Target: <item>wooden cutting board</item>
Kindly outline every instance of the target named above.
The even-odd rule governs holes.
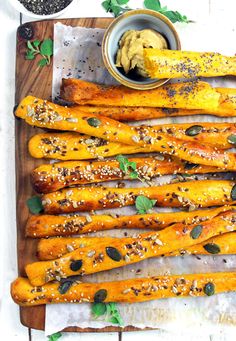
[[[16,60],[16,87],[15,102],[16,104],[27,95],[31,95],[45,99],[51,100],[52,82],[52,73],[53,69],[52,64],[49,66],[36,71],[38,59],[31,61],[25,60],[26,44],[27,39],[33,40],[37,39],[42,40],[46,38],[53,38],[53,27],[56,22],[60,22],[64,24],[74,26],[106,28],[112,20],[111,18],[84,18],[80,19],[54,20],[33,22],[22,25],[17,29]],[[36,252],[37,241],[29,238],[25,238],[25,226],[29,213],[26,203],[27,199],[35,195],[30,182],[30,171],[44,161],[40,160],[34,159],[29,155],[27,148],[28,141],[31,136],[42,131],[41,129],[32,127],[28,125],[22,120],[16,118],[15,127],[16,169],[16,196],[17,234],[18,264],[18,268],[19,276],[25,276],[24,266],[28,263],[37,261]],[[40,306],[36,307],[20,307],[20,318],[23,325],[30,328],[44,330],[45,326],[45,306]],[[84,329],[71,326],[70,328],[66,328],[65,331],[88,332],[99,332],[130,331],[139,329],[132,327],[121,328],[117,327],[107,327],[102,329],[88,328]]]

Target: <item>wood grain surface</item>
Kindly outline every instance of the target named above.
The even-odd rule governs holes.
[[[37,70],[37,65],[38,59],[31,61],[25,60],[26,42],[25,36],[22,37],[22,33],[31,31],[33,40],[38,39],[53,38],[53,27],[56,22],[61,22],[67,25],[76,26],[106,28],[113,19],[108,18],[85,18],[81,19],[71,19],[42,21],[27,23],[22,30],[22,26],[18,27],[17,34],[16,59],[16,89],[15,100],[16,106],[23,97],[31,95],[45,99],[51,100],[52,82],[52,73],[53,69],[52,62],[50,66]],[[16,193],[17,238],[18,262],[18,268],[19,276],[25,276],[24,268],[26,264],[36,261],[36,240],[25,238],[25,226],[29,213],[26,203],[27,199],[35,195],[30,182],[30,172],[36,167],[44,161],[38,160],[31,157],[28,152],[27,145],[31,136],[42,131],[41,129],[32,127],[28,125],[22,120],[16,118],[15,129],[16,167]],[[39,306],[35,307],[20,307],[20,318],[23,325],[30,328],[44,330],[45,324],[45,306]],[[122,328],[118,327],[108,327],[100,329],[87,328],[85,329],[71,326],[63,331],[84,332],[98,332],[131,331],[138,330],[137,328],[131,327]]]

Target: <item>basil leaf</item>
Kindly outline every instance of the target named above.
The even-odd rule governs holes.
[[[107,309],[107,305],[104,303],[93,303],[92,306],[92,312],[94,315],[94,316],[98,317],[104,315],[106,313]]]
[[[45,39],[41,44],[40,49],[40,53],[45,56],[49,57],[53,55],[53,43],[52,39],[48,38],[50,39]]]
[[[138,213],[143,214],[147,213],[147,211],[151,210],[154,206],[156,204],[156,200],[151,200],[148,198],[142,195],[141,196],[137,196],[135,203],[136,208],[138,212]]]
[[[189,21],[185,15],[181,15],[178,11],[173,11],[169,10],[166,6],[162,7],[160,1],[158,0],[145,0],[144,3],[145,8],[156,11],[164,15],[171,21],[174,23],[177,22],[183,22],[188,23]]]
[[[58,332],[56,333],[55,333],[51,335],[48,336],[48,340],[49,339],[48,341],[56,341],[62,336],[62,333]]]
[[[43,211],[43,207],[42,202],[40,198],[41,197],[35,196],[27,200],[27,202],[26,202],[29,209],[31,213],[36,214],[38,214],[42,212]]]

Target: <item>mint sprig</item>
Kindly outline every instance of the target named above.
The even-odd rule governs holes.
[[[126,176],[127,174],[130,178],[131,179],[137,179],[139,178],[137,170],[136,171],[137,166],[136,162],[130,162],[127,158],[122,155],[118,155],[116,158],[119,163],[119,167]]]
[[[36,214],[38,214],[42,212],[43,211],[43,207],[42,202],[40,198],[41,197],[36,196],[32,196],[34,197],[29,198],[26,203],[27,203],[27,205],[31,213]]]
[[[162,7],[160,0],[144,0],[144,8],[156,11],[166,16],[172,23],[180,22],[186,23],[193,22],[188,19],[186,15],[182,15],[180,12],[169,10],[166,5]],[[132,9],[126,5],[129,3],[129,0],[106,0],[102,2],[102,5],[106,11],[111,13],[116,17],[127,11],[131,10]]]
[[[187,17],[187,16],[181,14],[177,11],[173,11],[168,9],[166,6],[162,7],[160,1],[158,0],[144,0],[144,6],[145,8],[159,12],[161,14],[165,15],[170,21],[174,23],[179,22],[188,23],[190,22]]]
[[[155,205],[157,201],[156,200],[152,200],[142,195],[139,196],[138,195],[135,201],[135,205],[138,213],[140,214],[144,214],[148,213],[152,210]]]
[[[49,65],[50,65],[51,57],[53,54],[53,43],[52,39],[49,38],[42,41],[38,40],[31,41],[27,41],[27,49],[25,57],[28,60],[34,60],[36,56],[36,55],[40,55],[42,57],[38,62],[38,68],[43,67]]]
[[[57,341],[60,337],[61,339],[62,334],[63,333],[57,332],[48,336],[48,341]]]
[[[122,326],[124,325],[124,322],[121,316],[116,303],[112,302],[110,303],[93,303],[92,306],[92,313],[96,318],[102,316],[106,317],[105,318],[105,321],[107,321],[117,325]]]
[[[130,1],[128,0],[106,0],[102,2],[102,5],[106,11],[111,13],[116,17],[125,12],[129,10],[130,10],[130,8],[126,6],[123,5],[125,5]]]

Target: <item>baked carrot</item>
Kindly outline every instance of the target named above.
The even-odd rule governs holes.
[[[236,187],[235,182],[226,180],[197,180],[151,187],[133,188],[89,187],[80,187],[65,189],[42,195],[42,204],[44,208],[44,213],[49,214],[67,213],[79,211],[88,211],[101,209],[121,207],[134,205],[137,196],[145,196],[151,199],[157,200],[156,206],[171,207],[200,207],[220,206],[226,204],[231,204],[236,198]]]
[[[72,116],[74,111],[80,111],[86,114],[102,115],[119,121],[135,121],[156,118],[183,116],[201,115],[204,114],[213,115],[221,117],[232,117],[236,116],[236,89],[232,88],[214,88],[220,95],[219,105],[215,109],[211,108],[201,109],[185,109],[171,108],[145,107],[141,106],[137,107],[118,107],[112,106],[108,107],[94,106],[78,106],[73,107]]]
[[[82,105],[111,106],[132,106],[163,107],[185,109],[204,109],[217,108],[219,104],[219,100],[220,96],[215,89],[211,87],[208,83],[197,81],[181,83],[168,84],[155,89],[146,91],[130,89],[121,85],[117,86],[105,86],[77,79],[63,79],[62,82],[61,93],[61,97],[66,100]]]
[[[221,206],[221,207],[209,209],[192,211],[185,211],[162,213],[153,213],[142,215],[123,216],[99,215],[89,215],[83,216],[75,214],[75,215],[64,216],[52,215],[31,215],[28,220],[26,226],[26,237],[38,238],[56,236],[66,236],[82,234],[113,229],[127,229],[131,228],[160,230],[169,225],[175,223],[191,224],[195,223],[199,223],[203,221],[208,220],[216,216],[220,213],[235,208],[231,206]]]
[[[156,156],[156,158],[151,157],[147,158],[128,158],[129,162],[132,162],[135,168],[135,177],[132,178],[132,169],[125,172],[120,169],[120,163],[116,160],[96,161],[90,162],[92,161],[73,161],[61,162],[50,164],[45,164],[41,165],[32,171],[31,176],[31,181],[35,190],[40,193],[48,193],[70,186],[109,181],[127,179],[131,180],[137,178],[149,182],[154,178],[161,175],[174,174],[180,173],[187,174],[202,174],[223,172],[219,168],[194,164],[179,160],[176,158],[167,156],[167,157]]]
[[[77,119],[66,117],[70,114],[68,108],[58,106],[52,103],[30,97],[26,97],[19,105],[16,111],[16,116],[23,118],[28,123],[36,126],[54,129],[69,130],[75,130],[88,135],[94,136],[115,142],[119,142],[123,144],[132,145],[139,147],[150,147],[149,151],[156,152],[161,152],[165,154],[175,155],[181,159],[194,163],[220,167],[223,169],[236,170],[236,155],[231,153],[226,153],[222,150],[218,150],[210,146],[197,143],[196,141],[183,141],[174,137],[161,133],[157,134],[144,127],[132,127],[114,120],[101,116],[86,116],[78,114]]]
[[[232,75],[236,76],[236,56],[231,57],[222,55],[220,53],[210,52],[198,52],[182,51],[165,49],[161,50],[154,48],[144,49],[144,63],[147,72],[151,78],[179,78],[208,77],[214,77],[228,75]]]
[[[120,281],[97,283],[88,283],[75,281],[71,279],[61,283],[48,283],[42,286],[36,287],[32,285],[28,279],[24,278],[17,278],[11,285],[11,295],[16,304],[23,306],[33,306],[45,304],[60,303],[73,303],[94,302],[98,303],[105,302],[121,302],[132,303],[174,297],[197,296],[210,296],[214,294],[236,290],[236,274],[233,272],[220,272],[218,273],[171,275],[167,276],[155,276],[147,278],[138,278]]]
[[[222,213],[208,221],[193,225],[175,224],[157,232],[150,232],[142,234],[135,238],[114,238],[111,242],[111,238],[102,237],[100,241],[90,246],[78,249],[64,255],[56,260],[36,262],[26,265],[25,270],[28,277],[32,285],[39,286],[56,279],[64,278],[69,276],[90,274],[119,267],[138,262],[145,259],[162,255],[182,248],[186,248],[195,244],[201,243],[213,237],[236,229],[236,215],[234,210]]]
[[[65,237],[61,238],[55,237],[56,238],[40,239],[37,248],[37,255],[40,260],[51,260],[56,259],[63,256],[63,255],[76,249],[82,249],[89,246],[92,247],[101,241],[101,237],[85,237],[87,238],[79,237],[75,238],[71,237]],[[227,254],[236,254],[236,232],[230,232],[222,235],[216,236],[207,240],[202,243],[198,244],[192,246],[165,254],[164,256],[174,256],[195,254],[197,255],[214,254],[218,254],[222,255]],[[113,242],[113,238],[106,237],[108,242]]]

